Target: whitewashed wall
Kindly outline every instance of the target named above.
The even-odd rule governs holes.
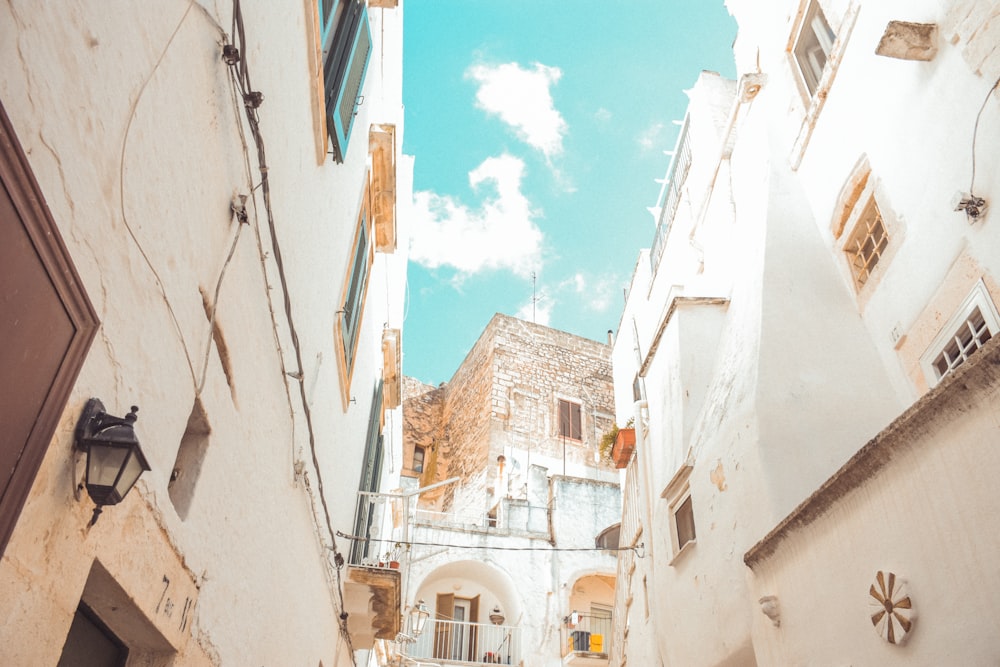
[[[337,610],[325,522],[315,495],[318,489],[297,382],[282,373],[297,371],[265,214],[254,145],[245,153],[238,127],[246,127],[241,103],[234,101],[219,49],[233,17],[230,3],[174,2],[138,6],[128,3],[9,3],[0,10],[0,95],[102,324],[0,567],[0,597],[13,603],[0,634],[0,654],[6,664],[55,664],[94,557],[105,565],[187,664],[350,664],[351,658],[337,634]],[[373,53],[345,164],[317,163],[311,90],[312,2],[279,6],[251,1],[241,3],[248,41],[245,54],[254,87],[265,95],[258,114],[265,145],[276,232],[281,244],[320,468],[334,529],[351,530],[373,384],[381,372],[381,328],[401,325],[406,241],[399,256],[375,258],[352,393],[358,401],[342,409],[333,332],[366,174],[369,123],[396,123],[398,148],[402,143],[401,68],[401,10],[371,10]],[[92,503],[72,499],[72,431],[85,400],[98,395],[112,414],[123,415],[133,403],[140,407],[136,430],[152,468],[121,506],[108,509],[93,528],[86,529]],[[181,520],[167,494],[168,479],[191,408],[210,336],[199,288],[212,295],[237,229],[228,209],[234,193],[255,194],[250,226],[242,229],[221,289],[216,320],[228,348],[231,388],[215,350],[210,351],[202,399],[213,432],[187,519]],[[398,471],[399,421],[394,413],[388,421],[397,463],[385,472]],[[400,200],[411,185],[412,160],[401,160]],[[196,603],[181,631],[181,609],[186,599]]]

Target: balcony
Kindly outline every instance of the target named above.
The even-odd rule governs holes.
[[[575,612],[567,618],[566,627],[562,629],[563,644],[563,657],[562,664],[568,667],[603,666],[608,665],[608,643],[612,637],[613,627],[611,615],[582,614]]]
[[[398,554],[392,552],[379,554],[378,550],[382,543],[377,537],[376,527],[384,526],[387,498],[375,492],[359,492],[356,529],[360,533],[365,533],[368,539],[354,539],[350,546],[344,583],[344,610],[348,615],[348,629],[355,649],[372,648],[376,639],[393,640],[401,629],[401,574],[398,561]]]
[[[680,203],[682,193],[681,189],[686,179],[691,165],[692,157],[689,130],[689,119],[686,117],[681,129],[660,197],[657,205],[659,212],[656,231],[650,253],[651,269],[655,273],[666,244],[668,234]]]
[[[404,654],[411,660],[419,663],[431,661],[434,665],[469,665],[477,667],[485,665],[520,665],[522,658],[521,631],[519,627],[484,623],[474,623],[443,620],[430,620],[419,637],[407,646]]]

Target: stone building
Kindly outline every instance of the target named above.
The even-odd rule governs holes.
[[[611,635],[615,553],[598,549],[598,538],[615,532],[621,511],[619,474],[599,451],[600,437],[613,426],[610,346],[497,313],[449,382],[433,388],[407,378],[404,384],[404,436],[403,489],[414,502],[407,507],[408,537],[405,541],[404,606],[424,599],[432,615],[427,629],[403,650],[409,659],[444,664],[521,664],[532,667],[566,664],[607,664],[606,639]]]
[[[361,492],[395,485],[401,453],[399,350],[412,161],[402,155],[402,9],[395,0],[286,3],[199,0],[150,3],[13,1],[0,9],[0,303],[2,391],[0,453],[0,592],[0,664],[11,665],[77,664],[86,653],[95,665],[362,665],[378,657],[400,629],[400,572],[377,568],[371,554],[337,536],[363,529],[376,536],[392,518],[374,514]],[[141,447],[130,468],[143,473],[130,493],[101,495],[96,469],[85,471],[86,447],[96,467],[102,446],[115,439]]]
[[[1000,58],[996,36],[1000,2],[855,2],[848,0],[727,1],[740,29],[734,47],[738,76],[734,82],[705,72],[690,92],[690,105],[660,199],[654,241],[638,258],[613,355],[617,417],[636,419],[636,454],[626,471],[621,544],[645,543],[646,558],[621,551],[612,665],[993,664],[1000,650],[992,618],[1000,588],[995,558],[1000,530],[990,499],[1000,460],[993,443],[997,430],[1000,246],[994,202],[1000,191],[995,145],[1000,138]]]

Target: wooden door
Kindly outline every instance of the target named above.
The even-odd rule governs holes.
[[[4,551],[96,331],[98,319],[89,301],[3,107],[0,102],[0,342],[0,429],[0,555]]]
[[[454,615],[454,594],[437,594],[436,598],[435,613],[434,642],[434,648],[433,657],[439,659],[446,659],[450,657],[450,652],[452,632],[452,623]]]

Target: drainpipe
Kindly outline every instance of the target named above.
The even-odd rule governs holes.
[[[648,420],[643,420],[643,415],[648,412],[648,404],[645,399],[641,399],[633,404],[636,439],[636,464],[641,476],[642,506],[641,516],[645,529],[643,534],[648,534],[652,526],[652,471],[651,458],[646,436]],[[655,549],[652,540],[647,539],[647,552],[651,557]]]

